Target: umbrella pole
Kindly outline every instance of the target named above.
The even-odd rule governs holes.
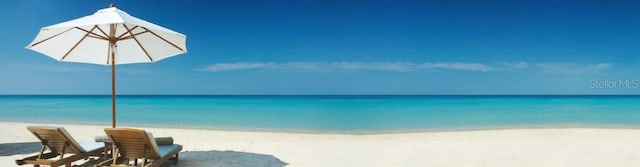
[[[112,128],[115,128],[116,126],[116,95],[115,88],[116,90],[115,83],[115,59],[115,54],[113,50],[114,48],[113,44],[111,47],[111,57],[112,79]]]
[[[116,98],[115,73],[115,65],[116,67],[115,60],[115,55],[117,51],[116,40],[117,40],[115,34],[116,24],[110,24],[109,45],[111,59],[112,77],[112,128],[116,128]],[[115,5],[111,4],[111,8]]]

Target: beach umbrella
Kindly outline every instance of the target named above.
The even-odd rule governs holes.
[[[169,57],[185,53],[187,52],[186,45],[186,36],[182,34],[137,18],[130,15],[111,4],[109,8],[99,10],[93,14],[72,20],[45,27],[41,29],[35,38],[26,48],[40,53],[62,62],[68,62],[87,63],[111,66],[112,88],[112,127],[116,127],[116,89],[115,66],[119,64],[144,63],[159,61]]]

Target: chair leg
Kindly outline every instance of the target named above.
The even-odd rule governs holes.
[[[174,164],[177,165],[178,163],[179,157],[179,153],[177,153],[175,159]]]
[[[108,147],[107,145],[109,144],[105,144],[104,148],[103,149],[103,158],[106,159],[108,158],[109,154],[110,150],[111,151]]]
[[[60,159],[63,159],[66,152],[66,149],[69,144],[67,143],[69,142],[65,142],[62,148],[62,153],[61,151]]]
[[[114,148],[116,149],[112,149],[112,153],[111,151],[113,159],[112,165],[116,165],[118,160],[119,148],[115,147]],[[124,159],[126,160],[128,161],[128,159]],[[128,164],[128,163],[127,161],[127,166]]]
[[[46,146],[44,145],[42,145],[41,150],[37,158],[37,159],[41,159],[43,154],[44,154],[44,152],[46,148]]]

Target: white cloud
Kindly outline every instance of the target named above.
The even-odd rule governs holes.
[[[325,71],[329,69],[324,68],[325,66],[325,64],[317,62],[291,62],[289,63],[279,64],[278,63],[277,68],[281,70],[292,71],[315,71],[319,72],[320,71]]]
[[[586,64],[562,63],[535,63],[534,66],[535,66],[542,69],[543,71],[553,73],[560,73],[571,74],[582,73],[599,72],[610,68],[614,65],[607,63],[590,64]]]
[[[588,66],[587,69],[592,70],[598,70],[596,71],[607,69],[611,67],[612,65],[608,63],[599,63],[601,64],[596,64]]]
[[[215,64],[201,69],[197,69],[195,70],[202,71],[216,72],[223,71],[246,70],[253,69],[262,69],[277,68],[278,65],[274,63],[223,63],[219,64]]]
[[[287,71],[313,71],[317,72],[340,71],[357,71],[361,70],[382,71],[404,72],[411,71],[417,71],[433,69],[458,70],[487,72],[496,70],[495,68],[485,64],[475,63],[463,63],[459,62],[449,63],[424,63],[420,64],[405,62],[300,62],[278,63],[223,63],[211,65],[203,68],[195,69],[198,71],[216,72],[225,71],[250,70],[265,69]]]
[[[502,63],[498,63],[504,67],[502,68],[509,69],[521,69],[526,68],[530,66],[530,63],[524,62],[500,62]]]
[[[261,62],[247,62],[214,64],[203,68],[194,69],[198,71],[216,72],[246,70],[271,70],[295,72],[324,72],[347,71],[363,71],[361,70],[376,71],[407,72],[414,71],[441,70],[453,70],[464,71],[487,72],[524,71],[525,70],[551,73],[570,74],[599,72],[609,69],[614,65],[607,63],[585,64],[567,63],[528,62],[502,62],[491,64],[467,62],[426,62],[422,63],[400,62],[348,62],[291,62],[283,63]]]
[[[410,71],[414,71],[416,66],[416,65],[412,63],[398,62],[335,62],[333,63],[329,63],[328,66],[329,68],[339,70],[366,70],[389,71],[394,71],[399,72]]]
[[[485,64],[475,63],[465,63],[456,62],[452,63],[423,63],[420,67],[420,68],[429,69],[444,69],[457,70],[476,71],[487,72],[491,71],[495,71],[497,70],[493,67]]]

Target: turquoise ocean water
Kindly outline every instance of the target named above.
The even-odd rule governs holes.
[[[525,127],[640,127],[640,96],[371,96],[340,96],[336,95],[326,96],[136,96],[118,96],[117,100],[118,126],[154,126],[184,128],[284,131],[307,132],[336,132],[340,133],[377,132],[391,132],[460,129],[475,129]],[[111,125],[111,96],[73,96],[0,96],[0,121],[30,122],[37,123],[87,124]]]

